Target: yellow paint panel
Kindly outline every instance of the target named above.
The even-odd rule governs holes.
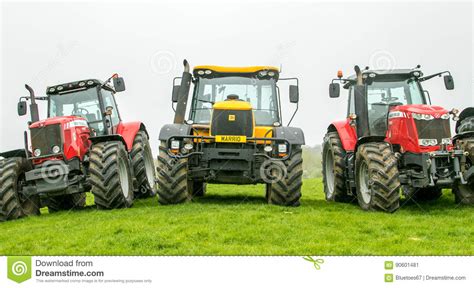
[[[228,101],[223,101],[217,102],[213,105],[213,109],[222,110],[252,110],[252,106],[249,102],[241,101],[230,100]]]
[[[200,66],[196,66],[194,67],[194,71],[199,70],[209,70],[214,71],[220,73],[255,73],[262,70],[272,70],[276,72],[279,72],[279,68],[272,66],[261,66],[239,67],[232,67],[220,66],[206,65],[202,65]]]
[[[214,139],[219,143],[246,143],[247,141],[247,140],[246,136],[227,135],[219,135]]]

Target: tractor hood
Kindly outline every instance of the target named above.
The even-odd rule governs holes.
[[[31,124],[29,127],[30,129],[33,128],[37,128],[55,124],[64,124],[75,121],[79,120],[80,122],[84,121],[85,122],[85,126],[87,126],[87,122],[85,118],[76,116],[57,116],[59,117],[46,118],[48,119],[41,120]]]
[[[413,104],[409,105],[402,105],[394,107],[391,111],[396,111],[413,113],[422,114],[427,114],[431,115],[435,118],[439,118],[443,115],[449,112],[449,111],[444,108],[439,106],[435,106],[419,104]]]

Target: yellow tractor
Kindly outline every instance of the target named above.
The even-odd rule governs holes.
[[[297,78],[279,79],[279,68],[265,66],[243,67],[195,66],[191,74],[188,62],[185,59],[183,76],[173,80],[172,106],[175,112],[174,123],[165,125],[161,130],[159,135],[160,143],[158,161],[158,199],[160,204],[176,204],[185,202],[197,196],[204,196],[207,183],[240,184],[266,183],[266,198],[268,203],[289,206],[298,206],[301,195],[302,177],[302,152],[301,147],[304,143],[304,135],[301,129],[288,126],[296,113],[299,99]],[[289,85],[290,102],[297,105],[289,124],[283,127],[279,89],[276,83],[280,80],[293,81],[297,85]],[[192,84],[194,88],[188,116],[186,120],[188,96]]]

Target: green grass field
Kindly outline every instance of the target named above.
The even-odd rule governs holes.
[[[419,206],[406,203],[396,214],[387,214],[361,211],[356,204],[325,203],[320,179],[305,179],[301,206],[297,208],[286,208],[267,205],[264,201],[264,189],[262,185],[250,186],[210,185],[206,196],[191,203],[174,206],[158,206],[156,199],[138,200],[131,209],[108,211],[97,211],[92,207],[81,211],[65,212],[50,214],[43,210],[43,215],[0,224],[0,255],[7,255],[474,255],[474,209],[469,207],[456,207],[451,193],[447,191],[440,200]]]

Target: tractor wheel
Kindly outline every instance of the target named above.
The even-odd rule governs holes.
[[[176,204],[183,203],[190,200],[192,196],[192,186],[187,179],[188,165],[188,161],[186,158],[178,159],[173,158],[168,155],[166,145],[163,140],[159,148],[158,165],[158,175],[157,179],[158,185],[158,191],[157,189],[159,203],[163,205]]]
[[[433,201],[439,199],[442,195],[442,189],[437,187],[428,187],[424,188],[406,188],[412,190],[410,193],[411,197],[409,198],[416,201]]]
[[[151,197],[156,195],[155,186],[155,168],[154,161],[152,153],[147,134],[143,131],[139,131],[135,137],[132,149],[130,155],[134,173],[138,184],[138,191],[135,192],[135,198],[146,198]]]
[[[464,119],[463,119],[458,127],[458,133],[469,132],[474,132],[474,116],[471,116]]]
[[[302,164],[303,163],[301,146],[292,147],[292,154],[289,159],[284,161],[284,166],[286,169],[286,175],[278,174],[285,177],[277,177],[273,183],[267,183],[266,190],[267,203],[272,204],[286,206],[293,206],[295,207],[300,205],[301,192],[303,171]]]
[[[52,213],[60,211],[84,208],[86,204],[86,193],[77,193],[75,194],[67,195],[52,197],[48,199],[48,205],[47,205],[49,213]]]
[[[455,196],[455,203],[460,204],[470,205],[474,205],[474,183],[466,184],[456,183],[453,187],[452,191]]]
[[[327,201],[342,202],[350,202],[355,198],[347,194],[346,180],[344,174],[346,167],[344,158],[345,156],[345,152],[337,132],[328,132],[324,139],[322,157],[322,167],[324,190]]]
[[[190,184],[188,180],[188,185],[192,185],[192,196],[195,197],[203,197],[206,193],[207,187],[207,183],[206,183],[202,181],[193,181]]]
[[[16,157],[5,159],[0,161],[0,222],[4,221],[17,219],[25,216],[34,215],[40,215],[40,202],[39,197],[35,196],[27,199],[23,195],[19,194],[19,191],[25,183],[25,172],[31,169],[30,163],[25,159]]]
[[[122,142],[118,141],[108,141],[110,142],[97,143],[91,147],[90,165],[89,169],[90,173],[90,181],[92,185],[92,192],[94,196],[95,202],[98,209],[110,209],[130,207],[133,203],[133,187],[132,178],[128,154]]]
[[[378,210],[391,213],[396,211],[399,207],[399,201],[400,197],[399,193],[400,187],[397,158],[396,160],[389,143],[369,143],[361,145],[357,151],[356,160],[356,178],[357,196],[360,207],[364,210]]]

